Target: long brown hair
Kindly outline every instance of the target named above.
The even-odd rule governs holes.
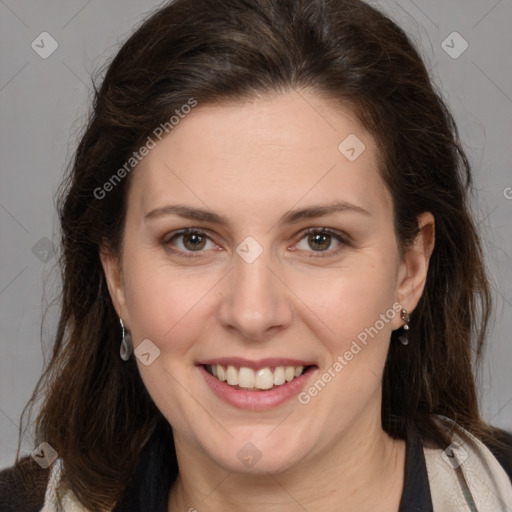
[[[137,462],[142,447],[162,417],[144,387],[133,359],[126,363],[119,358],[119,321],[110,299],[98,255],[103,244],[119,255],[131,173],[114,185],[104,199],[97,192],[162,123],[193,98],[200,104],[244,99],[267,92],[308,89],[350,108],[378,143],[381,155],[380,170],[393,198],[396,236],[403,251],[417,234],[417,216],[427,210],[434,214],[436,225],[436,241],[422,298],[411,316],[410,344],[406,347],[392,339],[383,379],[382,424],[389,435],[403,437],[405,421],[413,419],[424,436],[443,438],[430,414],[445,415],[484,440],[493,430],[482,421],[478,408],[473,365],[482,352],[491,303],[479,239],[470,213],[471,173],[453,118],[430,79],[422,59],[402,29],[377,10],[359,0],[175,0],[148,17],[114,57],[95,96],[91,115],[60,193],[59,210],[62,233],[62,297],[61,314],[51,359],[32,396],[45,396],[36,423],[36,440],[50,442],[63,460],[68,483],[84,505],[93,510],[111,507],[119,498]]]

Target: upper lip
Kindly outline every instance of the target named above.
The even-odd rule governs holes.
[[[220,357],[201,361],[198,365],[221,365],[225,366],[232,365],[236,367],[244,367],[251,368],[255,370],[267,367],[290,366],[316,366],[315,362],[288,358],[265,358],[257,360],[250,360],[239,357]]]

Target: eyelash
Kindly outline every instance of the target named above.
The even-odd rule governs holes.
[[[321,251],[305,251],[315,253],[315,256],[309,256],[312,258],[330,257],[336,255],[344,249],[344,247],[352,245],[348,237],[344,236],[339,233],[328,228],[308,228],[302,235],[297,243],[301,241],[307,236],[316,234],[329,235],[336,239],[340,244],[336,249]],[[203,256],[203,251],[187,251],[172,249],[171,246],[171,242],[175,239],[187,235],[196,234],[206,238],[211,241],[213,241],[205,232],[195,228],[187,228],[171,233],[170,236],[166,236],[162,242],[162,243],[167,250],[181,257],[188,258],[195,258]]]

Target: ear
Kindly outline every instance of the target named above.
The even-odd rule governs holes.
[[[128,312],[126,305],[125,289],[121,264],[118,257],[113,254],[110,250],[105,247],[101,247],[99,255],[107,283],[108,288],[111,299],[118,316],[123,319],[125,325],[129,325]]]
[[[411,246],[407,248],[400,266],[397,294],[399,303],[410,313],[414,310],[418,303],[424,290],[430,258],[434,249],[435,241],[435,220],[433,216],[430,212],[424,212],[417,217],[419,230],[417,235]]]

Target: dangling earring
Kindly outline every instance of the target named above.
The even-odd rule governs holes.
[[[122,338],[120,348],[120,356],[123,361],[127,361],[129,360],[133,350],[132,341],[130,333],[125,331],[124,323],[120,317],[120,324],[122,332]]]
[[[404,332],[399,338],[400,342],[404,345],[408,345],[409,341],[408,336],[410,317],[406,309],[402,309],[401,314],[401,318],[404,322],[403,328]]]

